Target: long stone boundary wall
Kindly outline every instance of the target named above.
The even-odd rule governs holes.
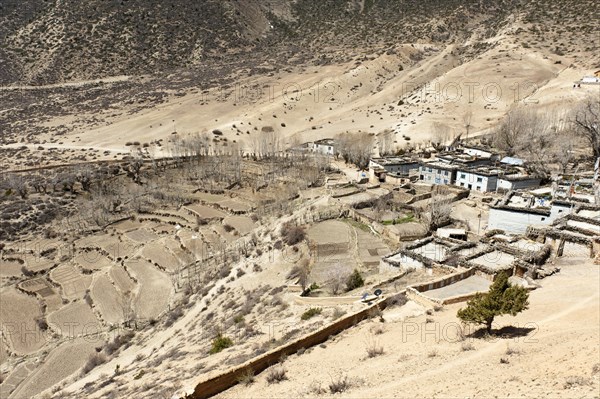
[[[407,287],[406,294],[408,299],[409,299],[427,308],[432,308],[443,305],[442,301],[438,299],[428,297],[414,288],[410,287]]]
[[[250,372],[256,375],[273,365],[279,362],[282,357],[293,354],[301,349],[315,346],[328,340],[330,336],[335,335],[351,327],[368,318],[375,309],[383,310],[400,296],[404,295],[420,304],[430,307],[443,304],[449,300],[453,300],[457,298],[449,298],[444,301],[426,297],[421,293],[433,289],[437,289],[467,278],[475,274],[475,269],[470,269],[462,272],[440,278],[431,282],[413,286],[392,296],[382,299],[359,311],[337,320],[322,329],[303,336],[283,346],[274,349],[220,374],[201,382],[195,387],[193,392],[187,395],[184,399],[207,399],[238,384],[241,377]]]
[[[457,273],[447,276],[445,276],[439,279],[426,283],[411,286],[411,288],[421,293],[432,290],[441,288],[454,283],[465,279],[469,277],[475,275],[476,270],[473,268]]]
[[[256,375],[271,366],[279,362],[282,357],[296,353],[300,349],[313,347],[326,341],[330,336],[335,335],[357,324],[361,321],[367,319],[375,309],[383,310],[399,296],[404,295],[407,291],[402,291],[394,295],[380,300],[365,308],[348,316],[342,318],[315,332],[310,333],[281,347],[274,349],[216,376],[201,382],[194,388],[194,392],[184,397],[187,399],[204,399],[209,398],[232,387],[238,383],[240,378],[246,373],[251,372]]]
[[[407,298],[408,298],[424,306],[432,308],[438,306],[466,301],[478,294],[476,293],[472,293],[454,296],[442,299],[428,297],[425,292],[444,287],[480,273],[475,268],[471,268],[462,272],[441,278],[432,282],[407,287]]]

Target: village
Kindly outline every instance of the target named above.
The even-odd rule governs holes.
[[[450,270],[458,275],[448,279],[442,278],[439,284],[420,286],[412,292],[422,300],[443,304],[467,300],[479,291],[485,291],[498,273],[503,271],[509,274],[514,282],[530,288],[536,288],[536,280],[560,271],[552,259],[563,257],[587,257],[598,262],[600,237],[600,208],[598,162],[593,170],[544,178],[528,172],[527,160],[502,155],[488,147],[458,143],[439,152],[370,158],[368,172],[347,170],[348,181],[332,181],[329,186],[338,201],[350,207],[354,218],[368,224],[373,231],[399,244],[403,248],[381,258],[379,270],[400,269]],[[302,145],[302,150],[332,157],[337,154],[335,139],[324,139]],[[429,230],[415,225],[416,214],[430,211]],[[386,190],[387,201],[381,201],[381,190]]]
[[[123,373],[140,367],[139,363],[123,369],[121,356],[150,349],[142,346],[145,339],[169,341],[171,328],[181,337],[160,351],[195,353],[208,370],[201,383],[190,370],[185,378],[198,390],[235,385],[236,381],[214,383],[233,374],[237,379],[250,364],[257,373],[276,357],[326,340],[331,331],[343,331],[376,309],[396,306],[403,320],[465,302],[488,290],[500,274],[508,275],[510,283],[530,291],[543,289],[542,279],[561,272],[563,260],[597,264],[600,253],[600,211],[598,191],[598,161],[593,169],[578,168],[575,173],[539,177],[525,159],[505,155],[485,144],[469,144],[456,140],[444,146],[369,158],[364,169],[344,160],[338,137],[307,143],[267,157],[226,155],[220,156],[193,155],[174,140],[172,158],[159,165],[143,157],[136,174],[129,173],[119,178],[123,186],[114,193],[100,195],[88,209],[88,217],[69,224],[53,224],[61,236],[26,236],[2,249],[4,296],[12,298],[10,313],[1,314],[5,330],[0,353],[5,367],[16,367],[0,388],[12,396],[39,392],[45,385],[36,384],[36,373],[54,372],[46,387],[63,380],[80,366],[85,370],[71,389],[92,386],[101,394],[97,376],[119,365]],[[37,359],[49,350],[56,362],[73,346],[81,353],[70,369],[58,372],[51,360],[35,373]],[[24,325],[44,338],[23,340],[15,323]],[[117,211],[104,204],[112,198],[134,205]],[[222,334],[230,342],[213,354],[214,345]],[[167,180],[174,197],[157,196]],[[85,185],[73,186],[73,199],[85,194]],[[43,190],[38,194],[31,192],[28,200],[46,196]],[[146,354],[148,365],[156,355],[154,350]],[[125,335],[131,339],[136,338],[120,349]],[[116,345],[119,356],[106,349]],[[151,375],[139,381],[150,385]]]
[[[599,398],[600,118],[596,4],[588,1],[435,2],[272,0],[137,2],[71,2],[39,1],[1,5],[4,11],[0,71],[0,260],[0,399],[134,398],[165,399],[462,397],[475,398]]]

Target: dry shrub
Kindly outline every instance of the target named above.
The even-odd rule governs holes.
[[[372,326],[370,330],[373,335],[379,335],[383,334],[384,330],[383,326],[381,325],[374,325],[376,326]]]
[[[341,393],[346,391],[350,389],[351,385],[349,378],[345,375],[339,375],[334,378],[332,376],[332,380],[328,387],[331,394]]]
[[[319,382],[313,380],[310,384],[308,388],[308,393],[314,395],[319,395],[323,394],[327,392]]]
[[[173,325],[178,319],[182,317],[184,313],[182,307],[177,307],[168,312],[166,319],[164,323],[164,326],[168,328],[169,327]]]
[[[346,311],[343,310],[338,307],[335,307],[332,315],[332,319],[334,320],[338,319],[346,314]]]
[[[374,340],[374,341],[367,343],[366,349],[368,358],[371,358],[383,355],[384,351],[383,350],[383,346],[381,346],[378,342]]]
[[[405,305],[408,301],[408,300],[405,293],[401,293],[396,295],[389,299],[388,300],[389,303],[388,308],[390,308],[394,306],[401,306]]]
[[[434,349],[430,351],[427,356],[430,358],[433,358],[438,356],[438,351],[435,349]]]
[[[39,316],[35,318],[35,321],[38,327],[41,331],[47,331],[49,327],[46,320],[44,316]]]
[[[107,357],[102,353],[96,353],[91,355],[90,356],[87,361],[82,370],[82,375],[86,375],[87,374],[96,367],[107,362]]]
[[[211,354],[215,354],[221,352],[221,351],[230,347],[234,344],[232,339],[228,337],[219,334],[214,338],[210,352]]]
[[[379,318],[380,321],[383,321],[383,314],[381,310],[378,306],[375,306],[368,311],[368,318],[372,319],[375,318]]]
[[[580,376],[570,376],[565,379],[565,382],[563,386],[564,389],[570,389],[582,386],[590,385],[590,380],[584,377]]]
[[[473,344],[469,342],[463,342],[461,346],[461,350],[464,351],[470,351],[475,350],[475,348]]]
[[[131,341],[135,334],[134,332],[130,331],[126,331],[124,334],[116,336],[112,341],[108,343],[104,349],[106,355],[110,356],[120,349],[123,346],[128,347]]]
[[[291,245],[295,245],[299,243],[304,240],[305,236],[305,231],[302,227],[294,225],[289,221],[282,226],[281,231],[281,235],[282,239],[286,244]]]
[[[267,374],[266,378],[269,385],[270,384],[278,383],[287,379],[286,371],[284,367],[280,365],[274,367],[272,367]]]
[[[515,354],[519,354],[521,353],[520,349],[507,346],[507,348],[505,354],[509,356]]]
[[[254,373],[251,368],[247,368],[238,378],[238,382],[244,386],[248,386],[255,382],[255,378]]]
[[[301,320],[307,320],[322,313],[322,308],[310,308],[304,312],[301,316]]]

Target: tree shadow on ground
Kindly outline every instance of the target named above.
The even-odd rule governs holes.
[[[499,329],[492,329],[491,333],[488,334],[486,328],[481,328],[477,330],[470,334],[471,337],[476,338],[482,338],[491,337],[505,339],[509,339],[528,336],[532,331],[537,329],[533,327],[525,327],[505,326]]]

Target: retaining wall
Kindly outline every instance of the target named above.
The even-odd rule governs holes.
[[[411,286],[410,288],[412,288],[421,293],[427,291],[441,288],[454,283],[465,279],[475,274],[476,270],[472,268],[462,272],[440,278],[431,282]]]
[[[368,318],[373,310],[377,308],[383,310],[394,299],[399,295],[405,294],[405,291],[381,300],[366,308],[350,315],[337,320],[321,330],[308,334],[281,347],[275,349],[259,356],[216,376],[201,382],[194,388],[194,392],[187,395],[185,399],[204,399],[209,398],[232,387],[238,383],[240,378],[249,371],[256,374],[279,362],[282,357],[293,354],[303,348],[310,348],[326,341],[330,336],[335,335],[355,325],[361,321]]]
[[[441,306],[443,304],[441,300],[433,298],[427,297],[417,290],[411,287],[407,287],[406,294],[407,298],[427,308],[433,308],[437,306]]]

